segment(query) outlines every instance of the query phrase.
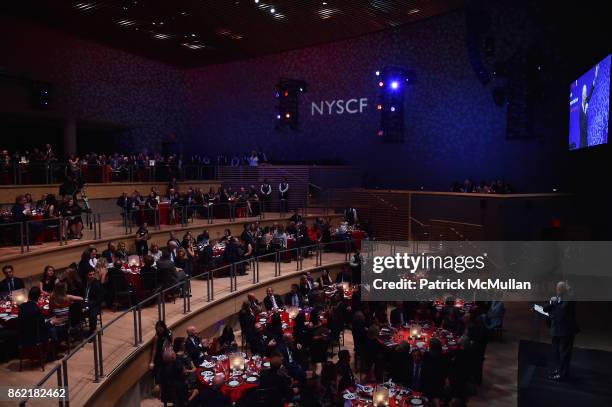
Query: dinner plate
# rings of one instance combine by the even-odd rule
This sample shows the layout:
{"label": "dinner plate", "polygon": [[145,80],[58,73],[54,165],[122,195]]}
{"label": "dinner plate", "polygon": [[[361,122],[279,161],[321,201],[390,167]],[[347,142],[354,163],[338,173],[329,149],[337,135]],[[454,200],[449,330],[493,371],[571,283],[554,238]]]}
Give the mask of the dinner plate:
{"label": "dinner plate", "polygon": [[240,385],[240,382],[236,380],[232,380],[228,382],[228,386],[232,387],[236,387]]}
{"label": "dinner plate", "polygon": [[421,405],[423,404],[423,400],[419,398],[415,398],[411,399],[410,403],[413,405]]}
{"label": "dinner plate", "polygon": [[263,365],[265,367],[270,367],[270,362],[264,362]]}
{"label": "dinner plate", "polygon": [[204,361],[201,365],[202,367],[207,368],[212,368],[216,365],[215,364],[214,362]]}
{"label": "dinner plate", "polygon": [[202,371],[201,374],[203,377],[207,377],[214,376],[214,372],[210,371]]}
{"label": "dinner plate", "polygon": [[356,399],[356,395],[353,393],[345,393],[343,396],[344,399],[347,400],[352,400]]}
{"label": "dinner plate", "polygon": [[5,317],[10,315],[7,313],[0,313],[0,317]]}
{"label": "dinner plate", "polygon": [[442,347],[443,352],[444,351],[448,350],[448,346],[444,345]]}
{"label": "dinner plate", "polygon": [[456,342],[454,341],[448,341],[448,345],[452,346],[456,345]]}
{"label": "dinner plate", "polygon": [[255,382],[259,379],[258,378],[254,376],[253,376],[246,378],[246,382],[250,383],[254,383]]}
{"label": "dinner plate", "polygon": [[219,355],[217,358],[217,360],[222,361],[227,360],[228,357],[225,355]]}
{"label": "dinner plate", "polygon": [[374,389],[373,388],[372,386],[366,385],[367,386],[362,386],[362,391],[366,393],[372,393]]}

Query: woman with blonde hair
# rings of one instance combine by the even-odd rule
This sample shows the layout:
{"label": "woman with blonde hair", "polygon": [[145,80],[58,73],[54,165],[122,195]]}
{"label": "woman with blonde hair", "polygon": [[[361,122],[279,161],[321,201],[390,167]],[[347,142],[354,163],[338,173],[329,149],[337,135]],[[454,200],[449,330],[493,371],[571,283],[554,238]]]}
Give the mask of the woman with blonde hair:
{"label": "woman with blonde hair", "polygon": [[58,336],[63,336],[59,333],[67,334],[70,320],[70,308],[72,304],[77,301],[83,301],[83,297],[72,295],[67,293],[68,288],[65,283],[62,282],[55,285],[50,298],[49,306],[52,317],[50,321],[58,332]]}
{"label": "woman with blonde hair", "polygon": [[95,274],[97,279],[104,285],[106,282],[108,278],[108,264],[106,258],[102,257],[101,257],[98,261],[95,267]]}

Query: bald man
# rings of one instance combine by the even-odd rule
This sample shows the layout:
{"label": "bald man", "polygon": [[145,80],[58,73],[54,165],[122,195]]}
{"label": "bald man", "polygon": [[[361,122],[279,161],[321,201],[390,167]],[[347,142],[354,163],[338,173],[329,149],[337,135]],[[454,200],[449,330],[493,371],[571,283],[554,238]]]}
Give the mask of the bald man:
{"label": "bald man", "polygon": [[556,287],[556,296],[551,298],[550,303],[544,307],[544,311],[548,313],[551,320],[551,328],[553,359],[553,370],[549,377],[551,380],[560,381],[568,378],[573,345],[575,334],[579,332],[576,320],[575,306],[575,302],[569,300],[569,294],[570,288],[567,282],[560,281]]}
{"label": "bald man", "polygon": [[203,362],[208,350],[207,345],[208,345],[207,341],[201,339],[197,330],[195,326],[189,326],[186,330],[187,336],[185,344],[185,348],[186,352],[191,358],[195,365],[198,366]]}

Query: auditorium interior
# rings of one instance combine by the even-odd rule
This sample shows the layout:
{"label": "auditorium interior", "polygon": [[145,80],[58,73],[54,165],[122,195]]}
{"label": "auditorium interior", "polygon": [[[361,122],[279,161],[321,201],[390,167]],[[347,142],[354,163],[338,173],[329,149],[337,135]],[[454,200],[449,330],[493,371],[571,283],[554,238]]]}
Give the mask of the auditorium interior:
{"label": "auditorium interior", "polygon": [[[0,374],[0,406],[353,407],[451,407],[612,406],[612,258],[612,189],[607,186],[612,169],[612,151],[608,143],[611,53],[609,12],[598,2],[570,4],[528,0],[175,0],[93,0],[50,2],[25,0],[0,3]],[[489,282],[485,289],[433,289],[417,285],[426,278],[472,282],[475,275]],[[406,282],[401,289],[377,288],[383,279]],[[402,255],[415,261],[413,270],[401,263]]]}

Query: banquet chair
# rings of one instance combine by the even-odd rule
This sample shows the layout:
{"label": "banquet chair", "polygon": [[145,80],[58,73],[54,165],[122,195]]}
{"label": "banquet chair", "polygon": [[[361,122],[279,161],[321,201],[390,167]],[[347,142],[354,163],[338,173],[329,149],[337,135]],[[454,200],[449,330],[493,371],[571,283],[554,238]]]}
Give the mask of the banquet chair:
{"label": "banquet chair", "polygon": [[277,389],[273,388],[256,388],[247,398],[250,400],[245,404],[251,407],[277,407],[282,405],[281,399],[282,399]]}
{"label": "banquet chair", "polygon": [[132,306],[133,289],[131,285],[124,274],[119,273],[117,274],[113,274],[110,276],[111,280],[111,285],[113,292],[113,304],[112,304],[114,312],[118,311],[118,307],[125,304],[128,308]]}
{"label": "banquet chair", "polygon": [[47,342],[39,342],[33,345],[18,345],[19,353],[19,371],[22,371],[23,364],[23,360],[26,359],[33,361],[37,361],[40,365],[42,371],[44,371],[45,364],[47,353]]}

